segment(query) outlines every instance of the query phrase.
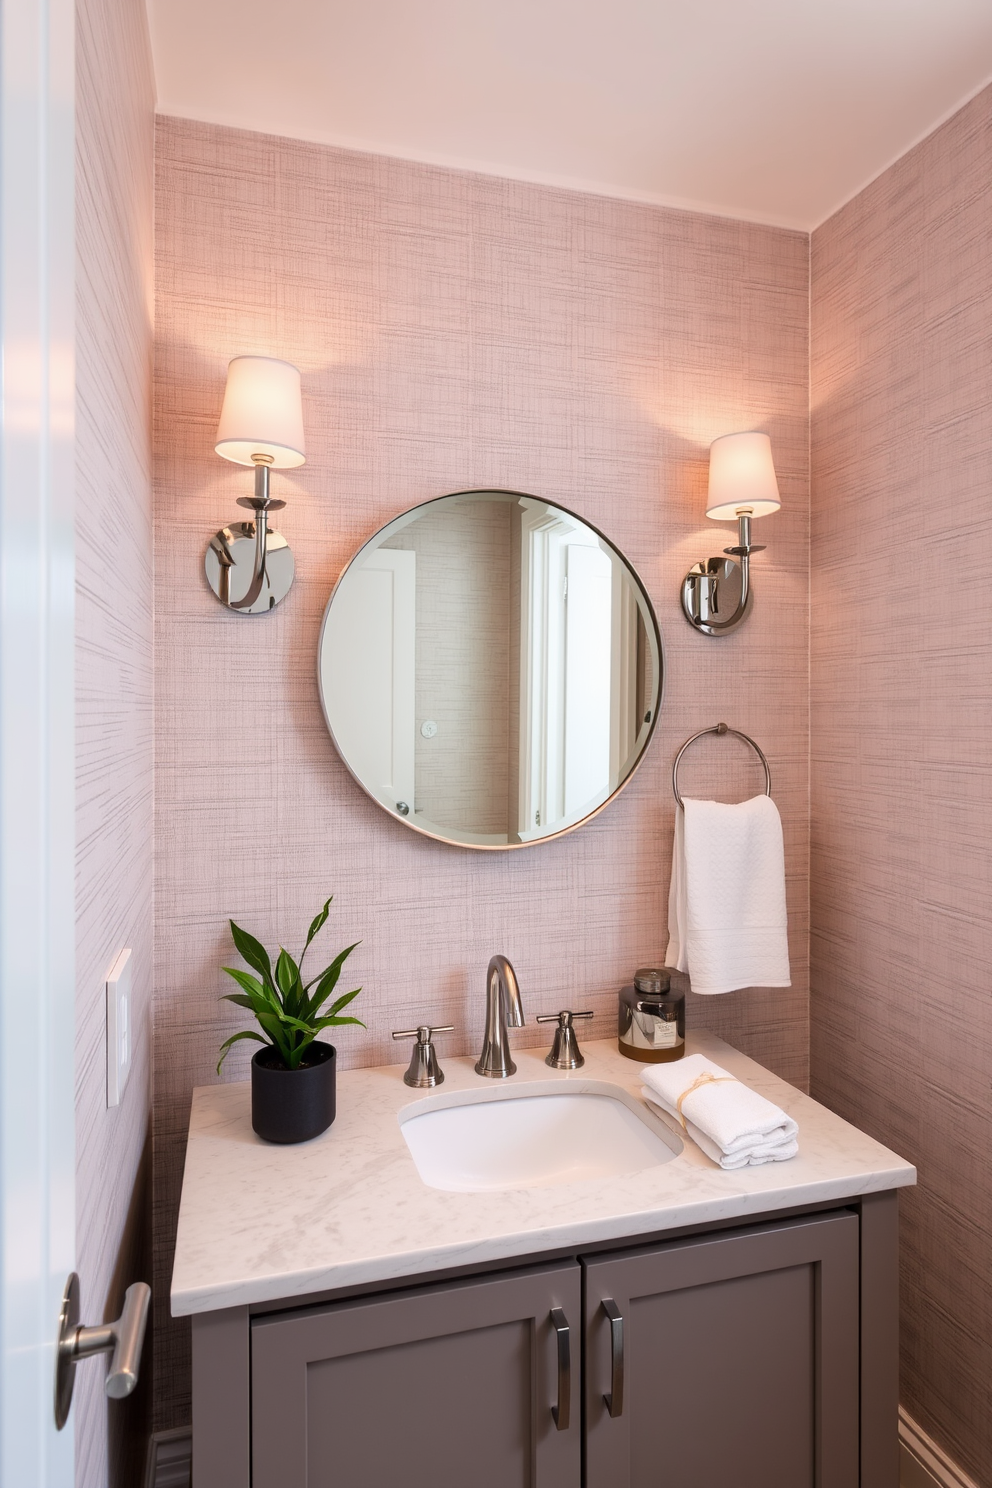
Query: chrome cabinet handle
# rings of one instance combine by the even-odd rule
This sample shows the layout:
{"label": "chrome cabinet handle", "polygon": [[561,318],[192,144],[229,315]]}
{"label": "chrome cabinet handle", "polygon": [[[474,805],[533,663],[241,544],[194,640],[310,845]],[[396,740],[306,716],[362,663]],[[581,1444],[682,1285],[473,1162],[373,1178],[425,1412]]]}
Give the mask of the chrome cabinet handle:
{"label": "chrome cabinet handle", "polygon": [[104,1388],[107,1397],[121,1400],[133,1391],[138,1381],[139,1366],[152,1292],[146,1283],[137,1282],[127,1288],[122,1314],[115,1322],[99,1326],[87,1327],[79,1325],[79,1277],[72,1272],[66,1284],[60,1316],[56,1358],[55,1414],[57,1429],[61,1430],[66,1422],[72,1397],[76,1364],[83,1359],[102,1353],[113,1353]]}
{"label": "chrome cabinet handle", "polygon": [[624,1382],[624,1320],[613,1298],[603,1299],[602,1306],[610,1322],[611,1344],[611,1392],[603,1397],[611,1417],[616,1418],[621,1416],[623,1411]]}
{"label": "chrome cabinet handle", "polygon": [[559,1307],[554,1307],[549,1314],[556,1333],[558,1365],[558,1402],[551,1409],[556,1428],[560,1431],[568,1430],[570,1419],[571,1371],[570,1362],[570,1331],[564,1311]]}

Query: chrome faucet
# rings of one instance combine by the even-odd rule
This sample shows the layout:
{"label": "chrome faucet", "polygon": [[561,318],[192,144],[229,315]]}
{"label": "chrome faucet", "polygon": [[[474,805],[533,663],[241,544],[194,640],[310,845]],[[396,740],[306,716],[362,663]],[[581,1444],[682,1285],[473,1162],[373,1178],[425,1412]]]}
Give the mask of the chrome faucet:
{"label": "chrome faucet", "polygon": [[510,1055],[507,1033],[508,1027],[520,1027],[525,1024],[516,974],[509,960],[501,955],[494,955],[490,961],[487,976],[487,1012],[485,1032],[481,1054],[474,1068],[480,1075],[496,1078],[506,1078],[514,1074],[517,1068]]}

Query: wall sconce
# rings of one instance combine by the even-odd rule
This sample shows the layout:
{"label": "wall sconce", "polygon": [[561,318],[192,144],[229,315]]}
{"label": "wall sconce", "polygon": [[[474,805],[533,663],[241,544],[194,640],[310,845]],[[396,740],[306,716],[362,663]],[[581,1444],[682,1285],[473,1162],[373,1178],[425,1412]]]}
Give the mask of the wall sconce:
{"label": "wall sconce", "polygon": [[295,567],[292,553],[283,535],[268,528],[268,513],[285,508],[285,501],[269,497],[269,475],[272,468],[292,468],[305,463],[300,374],[297,368],[284,361],[264,356],[242,356],[231,360],[215,449],[218,454],[238,464],[255,467],[254,496],[238,498],[238,504],[254,511],[255,521],[236,522],[220,530],[210,541],[205,558],[206,578],[216,597],[230,609],[245,614],[267,613],[285,597],[293,582]]}
{"label": "wall sconce", "polygon": [[729,557],[708,559],[694,565],[684,577],[681,594],[682,608],[689,623],[704,634],[717,637],[734,629],[745,618],[751,603],[749,556],[764,549],[751,542],[751,520],[776,512],[781,505],[768,434],[748,432],[722,436],[710,446],[709,484],[706,516],[719,521],[738,520],[738,545],[723,550]]}

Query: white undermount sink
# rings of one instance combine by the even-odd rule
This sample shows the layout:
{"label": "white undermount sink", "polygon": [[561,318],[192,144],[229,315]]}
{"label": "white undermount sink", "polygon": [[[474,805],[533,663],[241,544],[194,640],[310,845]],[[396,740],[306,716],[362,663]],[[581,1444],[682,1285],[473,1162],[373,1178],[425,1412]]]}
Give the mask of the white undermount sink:
{"label": "white undermount sink", "polygon": [[514,1091],[460,1092],[430,1098],[400,1112],[401,1129],[422,1181],[431,1188],[451,1191],[476,1192],[553,1186],[632,1173],[670,1162],[682,1148],[679,1138],[619,1087],[596,1081],[585,1088],[562,1090],[560,1085],[543,1086],[543,1082]]}

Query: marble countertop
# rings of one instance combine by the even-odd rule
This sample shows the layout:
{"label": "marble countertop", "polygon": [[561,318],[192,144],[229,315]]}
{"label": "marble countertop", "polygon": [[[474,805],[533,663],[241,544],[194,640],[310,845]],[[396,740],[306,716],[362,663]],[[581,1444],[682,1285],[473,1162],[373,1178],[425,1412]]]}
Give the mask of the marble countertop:
{"label": "marble countertop", "polygon": [[270,1146],[251,1131],[249,1083],[210,1086],[194,1091],[171,1291],[172,1315],[186,1315],[542,1252],[851,1197],[913,1184],[917,1175],[910,1164],[713,1035],[689,1035],[687,1052],[704,1053],[790,1113],[799,1123],[800,1155],[788,1161],[727,1172],[716,1166],[672,1123],[682,1149],[672,1161],[642,1171],[549,1187],[469,1193],[441,1191],[423,1184],[403,1137],[397,1113],[423,1100],[458,1104],[459,1092],[520,1088],[533,1081],[581,1091],[585,1082],[609,1082],[639,1097],[641,1066],[619,1055],[615,1040],[582,1043],[586,1066],[575,1073],[553,1072],[544,1063],[544,1048],[514,1051],[519,1073],[502,1085],[475,1075],[472,1058],[442,1059],[446,1082],[435,1092],[416,1092],[401,1081],[406,1064],[346,1071],[337,1077],[337,1119],[325,1134],[300,1146]]}

